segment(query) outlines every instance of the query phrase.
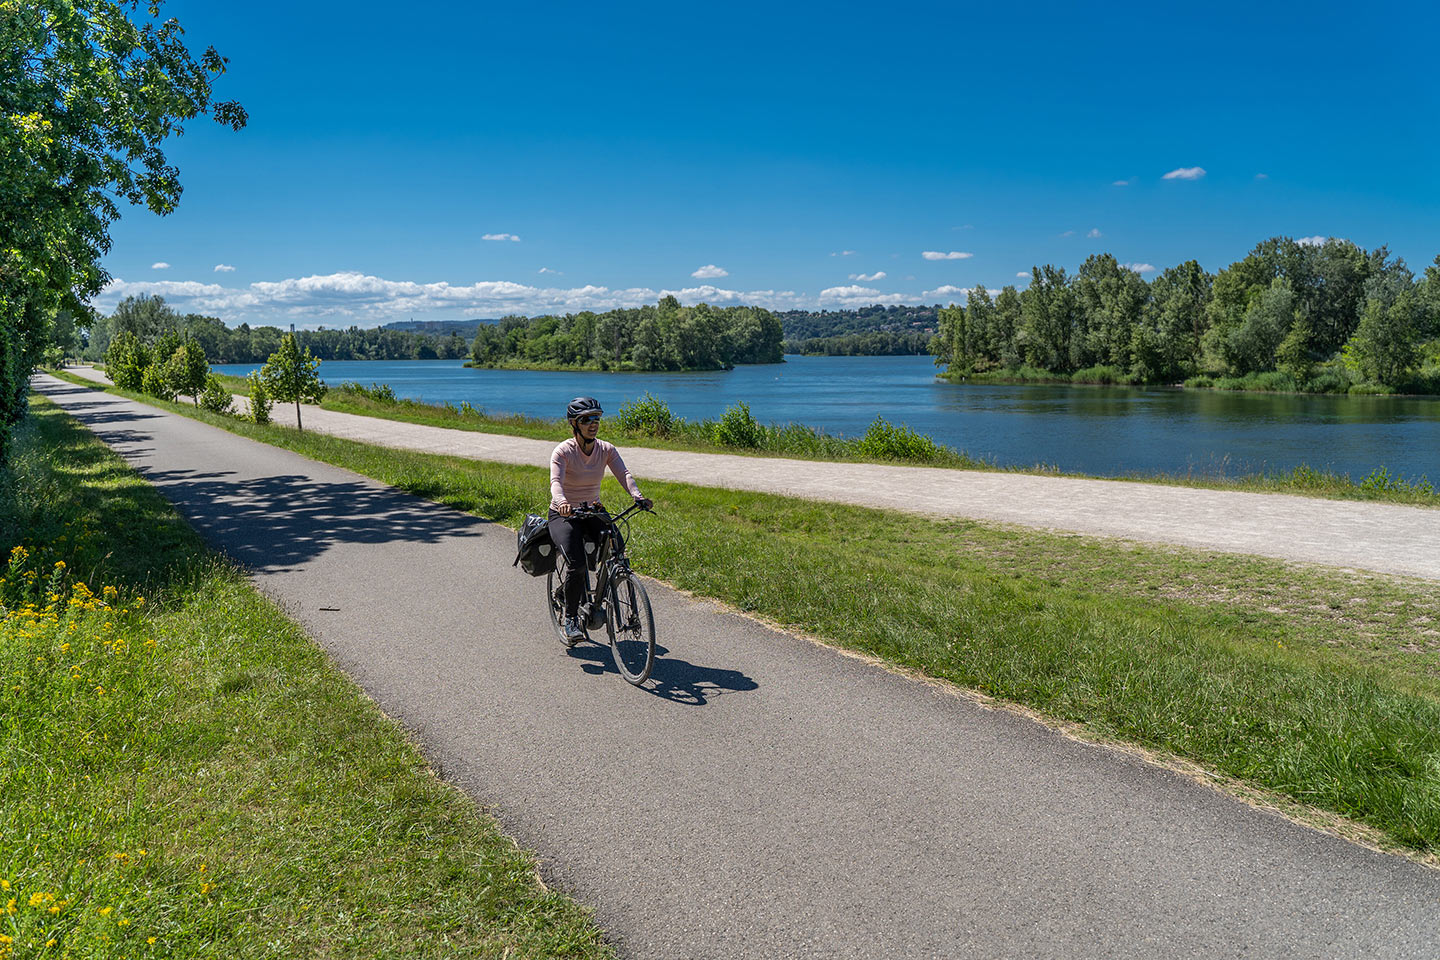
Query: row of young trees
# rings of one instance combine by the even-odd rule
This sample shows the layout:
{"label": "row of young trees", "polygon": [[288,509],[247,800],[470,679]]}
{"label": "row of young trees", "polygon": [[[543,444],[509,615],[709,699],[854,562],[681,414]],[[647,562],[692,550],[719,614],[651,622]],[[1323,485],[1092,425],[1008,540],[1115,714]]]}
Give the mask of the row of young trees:
{"label": "row of young trees", "polygon": [[[197,314],[179,314],[159,296],[140,295],[124,298],[111,315],[96,320],[78,353],[86,359],[99,360],[105,356],[111,342],[126,331],[148,341],[170,331],[198,342],[212,363],[261,363],[278,349],[285,332],[278,327],[243,324],[230,328],[221,319]],[[322,329],[297,333],[299,345],[323,360],[461,359],[469,355],[470,344],[458,334],[441,336],[380,328],[363,329],[352,327],[342,330]]]}
{"label": "row of young trees", "polygon": [[[106,372],[115,385],[170,401],[179,396],[190,396],[196,406],[218,413],[231,413],[232,395],[220,378],[211,372],[203,347],[195,337],[183,337],[173,329],[147,340],[126,329],[112,340],[105,354]],[[328,389],[319,375],[320,359],[313,356],[308,348],[302,348],[294,335],[286,333],[260,370],[249,374],[249,414],[254,423],[267,423],[273,402],[295,403],[297,427],[303,429],[300,403],[320,403]]]}
{"label": "row of young trees", "polygon": [[564,367],[615,370],[724,370],[736,364],[773,363],[782,361],[782,331],[778,319],[770,311],[757,307],[714,307],[704,304],[684,308],[674,296],[665,296],[654,306],[531,318],[510,316],[478,329],[471,350],[471,365],[490,367],[519,366]]}
{"label": "row of young trees", "polygon": [[1149,282],[1107,254],[1089,257],[1073,277],[1051,264],[1035,268],[1027,290],[1007,286],[994,296],[982,286],[971,291],[966,305],[944,308],[931,350],[953,377],[1015,373],[1052,374],[1058,379],[1105,379],[1142,383],[1175,382],[1198,376],[1243,378],[1275,373],[1296,389],[1333,390],[1370,386],[1432,392],[1440,388],[1440,256],[1419,279],[1384,247],[1368,252],[1348,241],[1331,239],[1317,245],[1279,236],[1258,244],[1245,258],[1212,275],[1192,260],[1167,269]]}
{"label": "row of young trees", "polygon": [[123,203],[143,205],[162,216],[174,209],[182,193],[177,171],[167,160],[161,144],[193,118],[207,113],[223,125],[240,130],[248,119],[238,103],[212,101],[211,80],[225,71],[225,61],[212,47],[196,57],[187,47],[178,21],[159,17],[160,2],[150,2],[141,16],[134,0],[28,0],[0,5],[0,463],[7,458],[9,432],[24,413],[29,374],[51,345],[57,319],[90,318],[88,302],[109,279],[100,261],[111,245],[109,231]]}

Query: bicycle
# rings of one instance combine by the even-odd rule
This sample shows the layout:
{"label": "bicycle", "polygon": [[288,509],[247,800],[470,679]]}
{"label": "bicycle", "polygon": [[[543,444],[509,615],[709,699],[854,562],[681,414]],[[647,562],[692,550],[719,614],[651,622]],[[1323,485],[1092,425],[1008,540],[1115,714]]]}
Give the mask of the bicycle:
{"label": "bicycle", "polygon": [[[647,680],[654,665],[655,635],[653,613],[644,586],[630,568],[624,547],[629,531],[629,515],[643,508],[639,503],[613,517],[602,504],[598,504],[578,507],[570,515],[576,519],[595,518],[603,521],[598,542],[592,554],[590,539],[585,540],[588,567],[597,571],[594,586],[582,599],[577,618],[587,641],[595,642],[588,632],[604,623],[615,663],[624,680],[638,686]],[[562,644],[569,648],[580,642],[567,639],[563,627],[565,612],[564,587],[568,565],[562,552],[556,550],[556,567],[547,575],[547,594],[550,617]]]}

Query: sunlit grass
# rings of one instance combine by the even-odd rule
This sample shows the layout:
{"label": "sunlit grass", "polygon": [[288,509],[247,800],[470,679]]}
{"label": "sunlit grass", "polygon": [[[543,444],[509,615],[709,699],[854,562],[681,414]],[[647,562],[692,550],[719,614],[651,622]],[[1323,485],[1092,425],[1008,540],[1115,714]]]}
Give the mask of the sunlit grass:
{"label": "sunlit grass", "polygon": [[0,558],[0,730],[0,925],[2,954],[17,957],[498,957],[609,956],[601,935],[578,906],[537,883],[534,864],[466,797],[435,779],[417,750],[287,617],[257,593],[237,569],[210,552],[164,499],[93,436],[46,401],[37,399],[16,437],[17,458],[0,476],[0,543],[15,548]]}

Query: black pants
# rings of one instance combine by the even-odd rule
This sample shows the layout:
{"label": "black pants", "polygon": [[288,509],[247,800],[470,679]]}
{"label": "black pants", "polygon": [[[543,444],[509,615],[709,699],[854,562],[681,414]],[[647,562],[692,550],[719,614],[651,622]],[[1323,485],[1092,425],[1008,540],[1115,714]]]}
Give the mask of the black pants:
{"label": "black pants", "polygon": [[577,615],[579,603],[588,589],[588,575],[584,542],[598,543],[604,522],[597,518],[576,519],[563,517],[553,509],[549,511],[548,529],[552,541],[565,557],[567,572],[564,588],[566,616],[572,618]]}

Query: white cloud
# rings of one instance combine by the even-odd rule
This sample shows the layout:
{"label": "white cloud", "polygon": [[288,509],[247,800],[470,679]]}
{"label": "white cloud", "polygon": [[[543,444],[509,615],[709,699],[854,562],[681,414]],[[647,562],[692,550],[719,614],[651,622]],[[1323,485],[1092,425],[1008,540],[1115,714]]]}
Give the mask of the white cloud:
{"label": "white cloud", "polygon": [[561,272],[547,267],[543,267],[536,271],[540,274],[562,275]]}
{"label": "white cloud", "polygon": [[840,256],[851,256],[856,255],[857,251],[851,250],[841,250],[843,251],[829,253],[833,257]]}
{"label": "white cloud", "polygon": [[720,267],[713,264],[709,264],[700,267],[690,274],[693,278],[702,279],[709,279],[722,278],[729,275],[728,271]]}
{"label": "white cloud", "polygon": [[924,291],[923,298],[927,301],[936,300],[959,295],[963,297],[967,297],[971,288],[963,288],[952,285],[943,285],[935,289]]}
{"label": "white cloud", "polygon": [[923,251],[921,256],[925,259],[930,261],[967,259],[973,257],[973,253],[967,252],[952,251],[948,252],[932,251]]}
{"label": "white cloud", "polygon": [[887,277],[886,271],[878,271],[871,274],[853,274],[849,275],[849,279],[861,282],[873,282]]}
{"label": "white cloud", "polygon": [[[159,294],[181,311],[214,314],[230,323],[275,324],[289,321],[308,326],[371,326],[394,319],[434,313],[439,317],[558,313],[640,306],[671,293],[685,303],[745,303],[776,309],[815,308],[820,298],[790,290],[734,290],[705,285],[676,289],[640,287],[617,289],[594,285],[567,288],[539,286],[508,281],[483,281],[462,285],[440,282],[395,281],[354,271],[254,283],[240,288],[189,281],[140,281],[112,280],[94,301],[95,308],[108,313],[126,295]],[[894,294],[865,299],[863,304],[914,302],[914,298]]]}
{"label": "white cloud", "polygon": [[1075,231],[1073,230],[1067,230],[1058,235],[1061,237],[1069,237],[1074,235]]}
{"label": "white cloud", "polygon": [[505,241],[520,242],[521,238],[519,236],[508,233],[487,233],[482,236],[482,240],[493,241]]}
{"label": "white cloud", "polygon": [[1255,180],[1265,180],[1269,179],[1269,175],[1264,173],[1257,173],[1254,177]]}
{"label": "white cloud", "polygon": [[233,272],[237,269],[233,265],[223,264],[218,264],[213,268],[213,272],[222,272],[226,273]]}
{"label": "white cloud", "polygon": [[1328,238],[1319,235],[1302,237],[1296,239],[1296,243],[1300,245],[1311,246],[1322,246]]}
{"label": "white cloud", "polygon": [[1179,179],[1182,180],[1198,180],[1206,175],[1206,170],[1202,167],[1196,166],[1185,168],[1177,168],[1163,175],[1162,179],[1169,180]]}
{"label": "white cloud", "polygon": [[161,262],[152,263],[151,268],[153,270],[163,270],[170,269],[171,265],[169,263],[161,261]]}
{"label": "white cloud", "polygon": [[1147,263],[1125,263],[1120,266],[1137,273],[1144,273],[1153,272],[1157,269],[1154,265]]}
{"label": "white cloud", "polygon": [[827,306],[834,305],[845,307],[866,306],[874,304],[891,305],[919,303],[921,299],[914,296],[896,293],[883,293],[876,289],[857,285],[830,287],[821,291],[818,298],[820,303]]}
{"label": "white cloud", "polygon": [[1086,235],[1087,238],[1094,239],[1099,238],[1103,236],[1102,232],[1097,228],[1092,228]]}
{"label": "white cloud", "polygon": [[1112,186],[1122,187],[1132,185],[1137,182],[1137,178],[1133,177],[1126,179],[1113,181]]}
{"label": "white cloud", "polygon": [[1016,278],[1031,279],[1032,276],[1030,272],[1026,271],[1021,271],[1016,273]]}

